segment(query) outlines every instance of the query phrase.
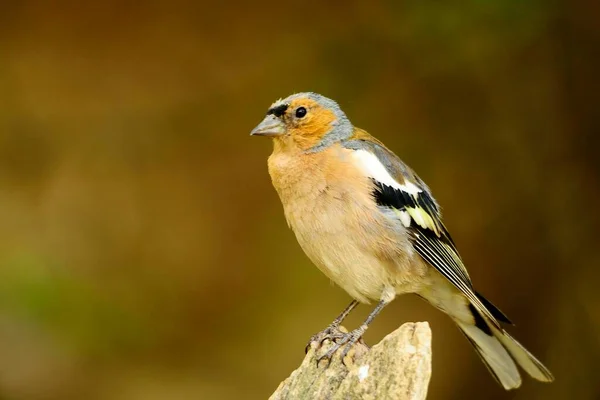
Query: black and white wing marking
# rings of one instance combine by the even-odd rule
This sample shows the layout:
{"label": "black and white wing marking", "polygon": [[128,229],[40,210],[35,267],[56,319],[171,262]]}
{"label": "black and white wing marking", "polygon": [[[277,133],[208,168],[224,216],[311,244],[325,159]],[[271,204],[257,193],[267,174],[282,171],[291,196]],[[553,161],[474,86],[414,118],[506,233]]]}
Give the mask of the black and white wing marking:
{"label": "black and white wing marking", "polygon": [[[428,191],[420,186],[418,181],[412,182],[406,177],[395,179],[376,155],[365,149],[358,149],[353,152],[356,161],[367,175],[373,180],[375,189],[373,194],[378,205],[392,209],[398,214],[399,221],[407,228],[415,249],[420,256],[428,263],[435,268],[467,297],[471,303],[487,317],[496,327],[500,328],[499,323],[474,290],[469,275],[450,235],[441,221],[441,215],[438,207]],[[402,163],[394,155],[394,162]]]}

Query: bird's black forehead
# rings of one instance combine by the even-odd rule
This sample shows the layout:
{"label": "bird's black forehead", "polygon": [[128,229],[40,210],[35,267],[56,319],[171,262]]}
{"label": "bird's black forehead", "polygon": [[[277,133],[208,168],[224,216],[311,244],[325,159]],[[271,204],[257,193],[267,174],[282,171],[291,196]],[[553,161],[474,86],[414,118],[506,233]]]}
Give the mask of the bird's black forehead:
{"label": "bird's black forehead", "polygon": [[286,111],[289,107],[289,104],[285,103],[273,107],[268,110],[267,115],[275,115],[276,117],[280,117],[284,115]]}

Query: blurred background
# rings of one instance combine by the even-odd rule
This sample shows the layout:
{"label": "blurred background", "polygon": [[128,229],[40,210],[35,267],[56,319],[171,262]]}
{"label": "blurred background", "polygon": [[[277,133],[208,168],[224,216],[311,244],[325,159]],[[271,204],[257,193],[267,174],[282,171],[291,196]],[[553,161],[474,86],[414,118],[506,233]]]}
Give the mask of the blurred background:
{"label": "blurred background", "polygon": [[[598,236],[600,195],[598,94],[600,90],[600,5],[590,0],[466,1],[455,7],[446,2],[412,1],[247,2],[148,1],[52,1],[0,2],[0,400],[73,399],[265,399],[302,360],[307,339],[329,323],[351,300],[307,261],[288,228],[265,167],[272,143],[248,135],[274,100],[299,91],[315,91],[337,100],[356,126],[368,129],[410,164],[430,186],[445,210],[445,219],[478,288],[517,323],[510,331],[554,372],[557,381],[549,386],[526,379],[521,390],[505,394],[449,319],[414,296],[401,297],[382,313],[365,336],[371,345],[406,321],[429,321],[433,331],[434,360],[430,399],[599,399],[600,313]],[[349,329],[358,325],[371,309],[363,305],[347,322]]]}

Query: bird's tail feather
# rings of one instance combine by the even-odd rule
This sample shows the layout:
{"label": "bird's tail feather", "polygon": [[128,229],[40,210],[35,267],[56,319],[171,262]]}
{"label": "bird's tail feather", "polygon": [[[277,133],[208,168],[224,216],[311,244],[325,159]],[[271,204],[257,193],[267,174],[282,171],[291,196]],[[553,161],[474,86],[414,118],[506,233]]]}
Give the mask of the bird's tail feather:
{"label": "bird's tail feather", "polygon": [[473,345],[479,355],[492,374],[506,390],[515,389],[519,387],[521,383],[521,378],[515,362],[532,377],[543,382],[551,382],[554,378],[548,369],[519,343],[506,332],[502,329],[498,329],[485,321],[483,315],[479,319],[477,315],[474,320],[480,323],[484,322],[488,326],[481,329],[476,324],[455,320],[461,330]]}
{"label": "bird's tail feather", "polygon": [[495,335],[490,336],[475,325],[455,320],[461,330],[474,347],[480,357],[490,372],[501,385],[507,390],[518,388],[521,384],[521,377],[515,363],[501,342]]}
{"label": "bird's tail feather", "polygon": [[524,370],[533,378],[542,382],[552,382],[554,378],[551,372],[534,356],[504,330],[499,331],[499,330],[492,328],[496,337],[497,337],[513,358],[518,364]]}

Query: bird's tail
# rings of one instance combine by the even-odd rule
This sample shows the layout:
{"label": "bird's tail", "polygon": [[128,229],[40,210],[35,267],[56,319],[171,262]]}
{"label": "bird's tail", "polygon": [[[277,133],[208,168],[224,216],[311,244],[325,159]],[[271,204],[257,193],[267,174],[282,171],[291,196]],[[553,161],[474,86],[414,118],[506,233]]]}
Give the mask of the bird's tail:
{"label": "bird's tail", "polygon": [[489,370],[499,383],[507,390],[519,388],[521,381],[521,377],[517,368],[516,363],[530,375],[537,380],[544,382],[550,382],[554,379],[550,371],[528,351],[505,331],[494,326],[480,313],[471,305],[470,309],[474,316],[474,322],[467,322],[454,319],[461,330],[470,341]]}

